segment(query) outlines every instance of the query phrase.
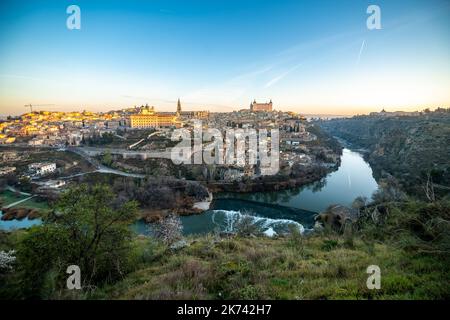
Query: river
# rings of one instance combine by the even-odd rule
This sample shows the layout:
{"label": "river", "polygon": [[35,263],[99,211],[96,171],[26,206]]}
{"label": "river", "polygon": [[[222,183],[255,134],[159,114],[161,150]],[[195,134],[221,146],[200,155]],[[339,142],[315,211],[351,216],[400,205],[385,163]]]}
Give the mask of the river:
{"label": "river", "polygon": [[[341,204],[348,207],[357,196],[364,196],[369,199],[378,186],[373,176],[371,167],[363,158],[361,154],[344,148],[340,167],[323,179],[309,185],[288,190],[268,192],[260,192],[248,194],[227,193],[217,194],[209,210],[199,215],[181,217],[184,235],[203,234],[216,231],[225,232],[232,232],[236,224],[244,217],[250,220],[269,236],[274,234],[287,232],[292,224],[302,232],[311,228],[314,221],[314,215],[324,210],[331,204]],[[33,220],[23,219],[25,220],[0,221],[0,229],[9,230],[17,228],[26,228],[41,223],[39,219]],[[138,234],[151,234],[151,229],[142,221],[138,221],[132,227]]]}
{"label": "river", "polygon": [[[370,199],[373,193],[378,187],[369,164],[365,161],[360,153],[344,148],[340,167],[323,179],[309,185],[288,190],[245,194],[230,193],[216,194],[215,199],[209,210],[200,215],[181,217],[184,235],[201,234],[215,231],[230,232],[242,217],[247,217],[255,223],[262,231],[268,235],[287,232],[290,224],[302,231],[310,229],[313,225],[313,218],[315,214],[324,210],[331,204],[341,204],[349,207],[356,197],[363,196]],[[139,233],[147,234],[152,232],[143,221],[135,223],[134,229]]]}

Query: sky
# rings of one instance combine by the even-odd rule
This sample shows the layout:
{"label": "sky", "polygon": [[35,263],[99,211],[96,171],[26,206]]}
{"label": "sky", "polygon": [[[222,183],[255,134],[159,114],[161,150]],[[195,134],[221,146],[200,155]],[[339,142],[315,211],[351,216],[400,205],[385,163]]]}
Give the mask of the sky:
{"label": "sky", "polygon": [[[0,5],[0,115],[17,115],[26,112],[26,104],[36,104],[35,109],[107,111],[145,104],[154,105],[159,111],[175,111],[177,98],[181,99],[183,108],[191,110],[230,111],[248,107],[255,98],[260,103],[272,99],[275,109],[310,114],[360,114],[382,110],[421,110],[427,107],[450,107],[450,0],[399,0],[393,1],[365,0],[207,0],[147,0],[110,1],[92,0],[1,0]],[[68,5],[79,5],[81,12],[81,30],[69,30],[66,25]],[[370,4],[379,5],[381,12],[381,30],[369,30],[365,23],[370,15],[366,11]]]}

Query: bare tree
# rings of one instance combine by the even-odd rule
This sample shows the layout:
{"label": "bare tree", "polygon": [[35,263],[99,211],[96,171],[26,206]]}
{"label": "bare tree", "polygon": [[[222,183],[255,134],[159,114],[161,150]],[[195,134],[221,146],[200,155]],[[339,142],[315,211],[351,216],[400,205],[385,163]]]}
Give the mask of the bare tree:
{"label": "bare tree", "polygon": [[426,182],[423,187],[425,194],[427,198],[430,202],[435,202],[436,200],[436,198],[434,190],[434,186],[432,178],[430,173],[428,171],[427,175],[427,179]]}
{"label": "bare tree", "polygon": [[7,252],[5,251],[0,251],[0,271],[3,272],[11,271],[13,268],[13,264],[14,264],[16,260],[15,251],[13,250],[11,250]]}
{"label": "bare tree", "polygon": [[153,233],[155,238],[159,240],[168,245],[170,245],[177,241],[182,239],[182,224],[180,219],[176,214],[171,214],[153,225]]}

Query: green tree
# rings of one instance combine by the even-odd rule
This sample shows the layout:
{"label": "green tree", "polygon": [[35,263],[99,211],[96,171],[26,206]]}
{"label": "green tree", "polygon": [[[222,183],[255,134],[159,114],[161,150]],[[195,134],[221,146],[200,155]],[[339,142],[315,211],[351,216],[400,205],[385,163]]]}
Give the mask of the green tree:
{"label": "green tree", "polygon": [[61,233],[59,229],[53,224],[45,225],[31,228],[19,244],[17,255],[18,264],[18,274],[14,277],[9,285],[9,294],[14,298],[45,298],[49,296],[43,292],[48,290],[50,275],[58,274],[61,282],[65,274],[64,265],[67,265],[67,261],[70,254],[70,239],[66,232]]}
{"label": "green tree", "polygon": [[19,181],[19,186],[21,190],[27,192],[31,192],[32,190],[31,180],[27,177],[20,177],[18,183]]}
{"label": "green tree", "polygon": [[108,151],[103,155],[102,160],[102,164],[104,164],[106,166],[111,166],[113,161],[111,153]]}
{"label": "green tree", "polygon": [[55,204],[54,212],[47,217],[43,226],[33,228],[21,242],[18,252],[18,261],[23,270],[24,281],[31,290],[28,295],[36,295],[44,286],[43,280],[45,275],[57,274],[55,278],[56,287],[63,287],[65,283],[61,278],[66,279],[65,269],[70,265],[78,265],[81,270],[82,282],[84,286],[94,284],[112,282],[125,274],[129,268],[130,245],[132,236],[129,224],[136,219],[137,204],[134,200],[120,204],[115,203],[115,196],[108,185],[90,186],[83,184],[65,191]]}

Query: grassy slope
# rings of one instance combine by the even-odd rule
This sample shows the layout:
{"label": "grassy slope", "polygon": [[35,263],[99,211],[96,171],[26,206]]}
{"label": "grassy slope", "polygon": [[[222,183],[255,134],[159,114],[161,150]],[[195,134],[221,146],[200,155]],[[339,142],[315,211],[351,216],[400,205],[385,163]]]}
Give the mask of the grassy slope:
{"label": "grassy slope", "polygon": [[[5,191],[1,193],[0,194],[0,204],[4,207],[15,202],[28,198],[28,196],[17,194],[8,190]],[[49,205],[48,205],[47,201],[39,201],[35,198],[32,198],[13,207],[14,208],[23,208],[38,209],[45,210],[49,209]]]}
{"label": "grassy slope", "polygon": [[26,201],[17,206],[17,208],[26,208],[42,210],[48,210],[49,208],[47,201],[37,201],[36,198],[32,198],[32,199]]}
{"label": "grassy slope", "polygon": [[[136,254],[139,264],[138,270],[130,274],[122,281],[112,286],[97,290],[91,298],[136,299],[326,299],[433,299],[450,297],[448,285],[450,278],[447,261],[425,256],[414,255],[385,244],[367,244],[360,240],[354,239],[352,246],[341,237],[315,236],[304,239],[297,237],[273,239],[263,237],[255,238],[238,238],[216,240],[211,236],[192,239],[192,245],[178,252],[172,252],[150,240],[140,238],[136,243]],[[379,265],[382,273],[381,290],[368,290],[366,286],[367,275],[366,268],[371,264]]]}
{"label": "grassy slope", "polygon": [[13,203],[24,199],[28,197],[20,194],[17,194],[8,190],[3,191],[5,192],[0,193],[0,202],[2,206],[6,206]]}

